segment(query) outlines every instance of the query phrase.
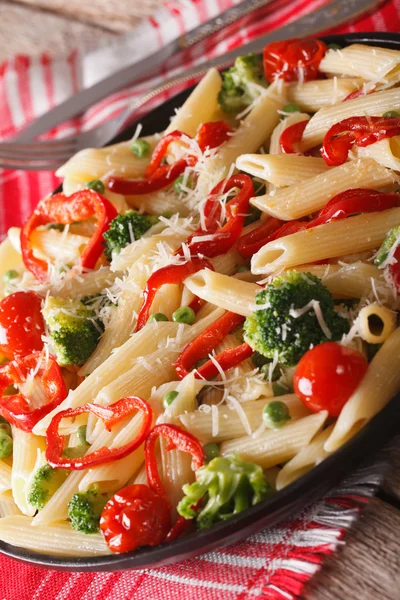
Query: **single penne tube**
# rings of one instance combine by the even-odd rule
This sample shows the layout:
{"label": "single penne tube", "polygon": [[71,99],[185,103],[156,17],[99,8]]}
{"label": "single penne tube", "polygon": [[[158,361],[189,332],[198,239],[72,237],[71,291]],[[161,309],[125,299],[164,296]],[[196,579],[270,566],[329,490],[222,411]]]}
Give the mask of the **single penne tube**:
{"label": "single penne tube", "polygon": [[274,194],[268,194],[250,199],[251,203],[262,211],[279,219],[286,220],[298,219],[313,213],[324,207],[329,200],[338,194],[351,188],[382,189],[388,188],[398,182],[398,177],[390,170],[377,164],[374,160],[366,158],[348,162],[340,166],[332,168],[313,177],[308,179],[302,183],[280,190],[276,190]]}
{"label": "single penne tube", "polygon": [[332,222],[292,234],[268,243],[259,250],[251,259],[252,271],[257,274],[264,273],[269,274],[285,269],[325,259],[343,256],[347,254],[368,250],[379,247],[389,230],[393,227],[400,224],[400,207],[380,212],[368,213]]}
{"label": "single penne tube", "polygon": [[378,164],[396,171],[400,171],[400,136],[394,136],[394,137],[381,140],[380,141],[365,147],[356,147],[352,149],[352,153],[357,157],[364,158],[373,158]]}
{"label": "single penne tube", "polygon": [[256,152],[269,137],[279,120],[278,110],[282,108],[285,102],[284,95],[277,93],[277,86],[273,83],[258,99],[251,110],[243,120],[230,139],[211,157],[205,160],[199,175],[197,189],[206,194],[222,179],[227,175],[231,166],[242,153]]}
{"label": "single penne tube", "polygon": [[5,461],[0,459],[0,495],[7,491],[11,490],[11,479],[12,471],[11,467]]}
{"label": "single penne tube", "polygon": [[298,454],[283,466],[276,478],[276,489],[278,491],[285,487],[313,468],[315,466],[321,463],[330,453],[323,448],[333,429],[334,425],[332,424],[316,436],[309,444],[302,448]]}
{"label": "single penne tube", "polygon": [[[35,254],[40,258],[53,261],[57,261],[62,257],[63,263],[76,262],[80,255],[82,249],[87,245],[89,238],[85,236],[69,233],[65,231],[62,232],[54,229],[37,229],[32,232],[30,238]],[[8,230],[8,236],[14,249],[21,254],[20,235],[20,228],[13,227]]]}
{"label": "single penne tube", "polygon": [[189,373],[185,378],[178,382],[177,381],[174,389],[178,394],[174,400],[164,411],[158,420],[158,422],[175,422],[179,415],[194,411],[197,407],[197,401],[196,396],[203,386],[204,382],[195,378],[194,373]]}
{"label": "single penne tube", "polygon": [[303,111],[314,113],[324,107],[333,105],[341,102],[351,93],[361,88],[364,82],[362,78],[340,78],[336,76],[330,79],[324,79],[290,84],[287,91],[288,97],[288,101],[297,105]]}
{"label": "single penne tube", "polygon": [[84,492],[95,486],[101,493],[113,493],[123,488],[144,462],[144,451],[142,446],[134,452],[122,459],[89,470],[79,484],[79,490]]}
{"label": "single penne tube", "polygon": [[397,88],[369,94],[328,107],[323,108],[316,113],[310,120],[303,134],[301,148],[303,152],[321,144],[325,134],[333,125],[345,119],[355,116],[380,116],[386,112],[391,110],[400,111],[400,96]]}
{"label": "single penne tube", "polygon": [[[80,182],[84,185],[88,182],[95,179],[102,179],[112,175],[116,177],[133,178],[143,176],[147,165],[151,157],[151,151],[145,158],[139,158],[134,155],[131,149],[132,141],[128,141],[100,148],[87,148],[80,151],[70,158],[65,164],[60,167],[56,173],[58,177],[71,179],[76,182]],[[143,139],[149,143],[152,152],[160,136],[148,136]],[[70,188],[66,192],[70,192]]]}
{"label": "single penne tube", "polygon": [[22,513],[29,516],[33,516],[37,510],[28,502],[29,488],[29,482],[35,466],[37,462],[38,453],[45,451],[45,440],[32,434],[17,428],[13,426],[12,430],[13,438],[13,458],[11,478],[11,483],[13,498],[16,504]]}
{"label": "single penne tube", "polygon": [[14,546],[25,548],[39,552],[63,556],[76,556],[74,557],[104,555],[111,554],[107,546],[101,533],[88,535],[72,529],[69,523],[60,523],[32,528],[32,518],[21,515],[13,515],[0,519],[0,540]]}
{"label": "single penne tube", "polygon": [[351,76],[360,77],[366,80],[378,80],[383,78],[400,64],[400,51],[374,46],[368,46],[360,44],[352,44],[342,49],[331,49],[327,51],[319,66],[319,70],[323,73],[330,74],[336,74],[342,76]]}
{"label": "single penne tube", "polygon": [[[74,390],[69,395],[62,403],[34,427],[34,432],[38,435],[45,435],[46,430],[53,416],[61,410],[78,407],[89,401],[93,402],[103,388],[112,382],[132,367],[138,357],[150,354],[156,350],[160,342],[166,338],[176,336],[181,325],[170,322],[153,322],[135,334],[119,349],[115,352]],[[64,434],[69,429],[63,429],[62,422],[60,429]]]}
{"label": "single penne tube", "polygon": [[[240,403],[239,409],[236,405],[221,405],[212,410],[210,405],[206,411],[204,405],[198,410],[181,415],[179,419],[183,426],[203,443],[213,442],[217,443],[241,437],[255,432],[262,422],[263,408],[275,398],[263,398],[258,400]],[[287,405],[292,421],[310,415],[309,411],[295,394],[279,396],[279,400]]]}
{"label": "single penne tube", "polygon": [[329,168],[323,159],[318,157],[314,157],[302,156],[294,154],[282,154],[278,155],[266,154],[242,154],[236,161],[236,167],[240,170],[273,184],[277,187],[281,187],[297,185],[315,176],[326,172]]}
{"label": "single penne tube", "polygon": [[175,115],[171,120],[170,124],[165,131],[165,135],[173,131],[178,130],[182,131],[188,135],[194,137],[199,126],[203,123],[211,121],[218,108],[218,94],[221,88],[222,80],[218,71],[213,67],[204,76],[181,107],[180,107]]}
{"label": "single penne tube", "polygon": [[368,343],[373,344],[381,344],[385,342],[388,337],[392,334],[396,327],[396,319],[397,313],[384,306],[382,306],[377,303],[372,303],[362,308],[357,316],[357,320],[359,331],[361,338]]}
{"label": "single penne tube", "polygon": [[356,390],[345,404],[335,424],[333,431],[323,447],[328,452],[333,452],[354,436],[365,424],[383,408],[400,389],[400,370],[398,366],[398,358],[400,350],[400,328],[397,328],[384,343],[372,360],[364,377]]}
{"label": "single penne tube", "polygon": [[207,269],[199,271],[185,280],[185,286],[195,295],[210,303],[230,311],[246,316],[251,315],[255,308],[255,296],[262,288],[256,284],[242,281],[229,276],[214,272]]}
{"label": "single penne tube", "polygon": [[235,451],[243,460],[257,463],[264,469],[269,468],[288,461],[294,457],[303,447],[307,446],[324,425],[328,415],[328,411],[321,411],[321,412],[304,417],[286,425],[280,429],[276,430],[266,430],[257,435],[251,435],[221,443],[220,452],[223,457]]}

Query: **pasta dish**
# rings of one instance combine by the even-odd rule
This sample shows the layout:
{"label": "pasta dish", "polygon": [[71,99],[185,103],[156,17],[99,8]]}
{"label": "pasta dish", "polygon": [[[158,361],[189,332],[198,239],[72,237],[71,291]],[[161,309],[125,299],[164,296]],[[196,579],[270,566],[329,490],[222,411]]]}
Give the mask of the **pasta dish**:
{"label": "pasta dish", "polygon": [[242,56],[224,73],[211,68],[172,117],[166,131],[144,136],[140,124],[131,140],[99,149],[85,149],[70,159],[57,173],[63,178],[63,191],[42,199],[24,224],[10,229],[0,248],[0,541],[37,551],[66,556],[91,556],[124,552],[165,543],[198,529],[204,529],[238,514],[284,488],[345,444],[400,391],[398,315],[400,282],[400,51],[356,44],[343,48],[310,38],[270,43],[261,56]]}

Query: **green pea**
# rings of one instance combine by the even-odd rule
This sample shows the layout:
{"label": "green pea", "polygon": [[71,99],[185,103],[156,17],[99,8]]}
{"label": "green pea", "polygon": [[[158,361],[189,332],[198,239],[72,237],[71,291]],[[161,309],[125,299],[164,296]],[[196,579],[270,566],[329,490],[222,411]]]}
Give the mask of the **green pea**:
{"label": "green pea", "polygon": [[342,48],[339,44],[333,43],[329,44],[328,44],[327,48],[329,49],[327,50],[340,50]]}
{"label": "green pea", "polygon": [[91,189],[101,194],[104,194],[105,190],[105,186],[103,182],[99,179],[95,179],[90,181],[86,183],[86,188]]}
{"label": "green pea", "polygon": [[155,313],[151,315],[150,316],[147,322],[155,321],[160,322],[164,322],[169,320],[167,316],[165,314],[161,313]]}
{"label": "green pea", "polygon": [[193,309],[187,306],[184,306],[179,308],[173,313],[172,318],[173,321],[179,323],[184,323],[190,325],[194,323],[195,319],[195,313]]}
{"label": "green pea", "polygon": [[0,423],[0,436],[3,431],[9,435],[11,435],[11,427],[9,423],[7,422],[3,422],[5,423]]}
{"label": "green pea", "polygon": [[263,419],[265,424],[270,427],[275,428],[279,428],[283,426],[291,418],[290,415],[289,410],[286,404],[280,401],[272,401],[265,405],[263,412]]}
{"label": "green pea", "polygon": [[78,428],[76,434],[77,439],[79,447],[80,446],[87,445],[86,433],[87,433],[87,425],[83,425]]}
{"label": "green pea", "polygon": [[300,112],[300,108],[297,104],[291,103],[284,105],[284,106],[282,110],[283,112],[288,113]]}
{"label": "green pea", "polygon": [[381,115],[385,118],[395,118],[400,117],[400,113],[399,112],[394,110],[391,110],[386,112]]}
{"label": "green pea", "polygon": [[274,396],[274,397],[288,394],[290,391],[288,387],[283,384],[279,382],[273,382],[272,385],[272,389]]}
{"label": "green pea", "polygon": [[216,458],[219,454],[219,448],[217,444],[215,443],[209,443],[205,445],[204,444],[203,449],[205,454],[205,458],[206,462],[210,462],[212,459]]}
{"label": "green pea", "polygon": [[13,441],[11,436],[4,431],[0,431],[0,458],[5,458],[10,457],[13,451]]}
{"label": "green pea", "polygon": [[186,188],[193,189],[194,187],[194,183],[193,179],[189,176],[180,175],[175,181],[174,186],[175,191],[179,194],[186,193]]}
{"label": "green pea", "polygon": [[137,157],[140,158],[146,157],[149,153],[151,148],[149,143],[146,141],[142,139],[138,139],[132,144],[131,149],[132,153]]}
{"label": "green pea", "polygon": [[80,458],[86,454],[88,446],[86,445],[81,445],[77,446],[64,448],[63,452],[63,456],[69,458]]}
{"label": "green pea", "polygon": [[177,391],[168,391],[163,397],[163,405],[165,409],[169,407],[179,394]]}
{"label": "green pea", "polygon": [[3,276],[3,279],[5,283],[10,283],[13,279],[17,278],[19,274],[18,273],[16,270],[11,270],[13,269],[6,271]]}

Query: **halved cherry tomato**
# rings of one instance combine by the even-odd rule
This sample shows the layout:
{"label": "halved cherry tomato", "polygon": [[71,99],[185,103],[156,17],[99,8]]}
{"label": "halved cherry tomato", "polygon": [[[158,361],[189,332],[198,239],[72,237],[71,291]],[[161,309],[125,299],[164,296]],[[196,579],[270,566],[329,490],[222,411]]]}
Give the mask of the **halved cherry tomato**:
{"label": "halved cherry tomato", "polygon": [[41,300],[39,296],[31,291],[26,292],[22,291],[18,291],[3,298],[0,302],[0,353],[10,360],[30,354],[43,348],[42,336],[44,333],[44,324],[41,309]]}
{"label": "halved cherry tomato", "polygon": [[341,345],[335,342],[326,342],[311,349],[302,357],[296,368],[294,379],[294,390],[307,408],[314,412],[318,412],[326,409],[331,417],[337,417],[346,403],[358,386],[367,371],[368,363],[362,354],[356,350]]}
{"label": "halved cherry tomato", "polygon": [[316,79],[319,77],[319,65],[327,50],[327,46],[322,41],[313,39],[289,39],[268,44],[264,49],[263,56],[265,78],[271,83],[278,78],[282,79],[287,82],[303,79],[305,81]]}
{"label": "halved cherry tomato", "polygon": [[108,547],[112,551],[118,553],[131,551],[143,546],[156,546],[162,543],[167,536],[170,529],[171,519],[169,506],[164,499],[146,485],[135,484],[124,488],[114,495],[107,503],[102,513],[100,521],[100,527]]}

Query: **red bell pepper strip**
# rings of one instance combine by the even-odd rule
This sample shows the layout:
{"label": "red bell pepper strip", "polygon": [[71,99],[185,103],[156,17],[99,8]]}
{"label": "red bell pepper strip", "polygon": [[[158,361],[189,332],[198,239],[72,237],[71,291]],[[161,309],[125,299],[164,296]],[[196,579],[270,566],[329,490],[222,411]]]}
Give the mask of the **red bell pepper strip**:
{"label": "red bell pepper strip", "polygon": [[273,217],[268,218],[255,229],[254,229],[240,238],[237,244],[237,250],[243,257],[248,258],[252,256],[268,241],[272,233],[274,233],[283,223],[283,222]]}
{"label": "red bell pepper strip", "polygon": [[400,135],[400,117],[355,116],[346,119],[332,126],[325,135],[322,148],[321,153],[326,163],[330,166],[338,166],[342,164],[346,161],[349,152],[354,144],[359,147],[365,147],[387,138]]}
{"label": "red bell pepper strip", "polygon": [[[188,374],[198,361],[208,356],[215,347],[223,341],[228,334],[245,320],[245,317],[228,311],[207,328],[195,339],[186,346],[181,353],[174,364],[178,378],[182,379]],[[241,363],[253,353],[253,351],[248,344],[243,344],[235,348],[231,348],[224,351],[215,357],[215,359],[224,371]],[[210,379],[220,373],[213,361],[209,360],[196,370],[195,377],[199,379]]]}
{"label": "red bell pepper strip", "polygon": [[110,222],[119,215],[116,210],[108,200],[93,190],[88,189],[77,192],[69,196],[60,193],[41,200],[21,230],[21,242],[22,258],[27,269],[31,271],[38,280],[42,282],[46,281],[48,276],[48,263],[34,256],[30,237],[33,231],[40,226],[55,223],[67,225],[77,221],[81,221],[96,217],[96,230],[81,255],[80,260],[81,267],[90,269],[94,268],[98,259],[103,251],[103,234],[108,230]]}
{"label": "red bell pepper strip", "polygon": [[159,436],[163,437],[167,440],[166,450],[178,449],[178,450],[190,453],[192,456],[192,469],[195,471],[201,467],[205,461],[204,451],[202,446],[195,436],[174,425],[168,424],[159,424],[153,428],[147,437],[145,444],[145,463],[147,476],[150,488],[160,496],[164,498],[166,503],[170,505],[167,494],[161,479],[158,469],[156,454],[156,441]]}
{"label": "red bell pepper strip", "polygon": [[[150,432],[152,423],[152,409],[146,401],[139,397],[126,397],[108,406],[103,406],[95,404],[86,404],[80,407],[61,411],[54,416],[46,432],[47,447],[46,452],[46,461],[54,468],[62,468],[70,470],[81,470],[93,467],[122,458],[130,454],[142,444]],[[63,456],[64,442],[64,436],[59,434],[58,430],[61,419],[72,418],[84,413],[92,413],[102,420],[109,432],[113,426],[136,411],[142,411],[144,416],[141,428],[137,436],[126,444],[117,448],[103,447],[81,457],[74,458]]]}
{"label": "red bell pepper strip", "polygon": [[377,90],[373,89],[370,89],[367,93],[362,87],[359,89],[354,91],[349,94],[344,98],[343,102],[350,100],[356,99],[365,95],[368,95],[375,92]]}
{"label": "red bell pepper strip", "polygon": [[279,141],[281,149],[283,153],[291,154],[300,152],[300,144],[302,139],[303,133],[308,123],[308,120],[305,120],[294,124],[286,128],[282,133]]}
{"label": "red bell pepper strip", "polygon": [[393,193],[385,193],[369,189],[356,188],[350,189],[338,194],[327,203],[325,207],[321,210],[317,217],[307,224],[306,229],[336,220],[346,218],[353,215],[361,213],[378,212],[386,210],[400,206],[400,198],[399,194]]}
{"label": "red bell pepper strip", "polygon": [[[254,230],[239,240],[238,246],[238,250],[241,255],[245,257],[250,257],[263,246],[269,242],[305,229],[309,229],[329,222],[335,220],[346,218],[354,214],[372,212],[378,212],[399,206],[400,204],[400,196],[395,193],[388,194],[368,189],[354,188],[338,194],[328,202],[324,208],[320,211],[316,218],[308,222],[295,220],[283,224],[282,226],[268,234],[268,230],[267,223],[273,219],[266,220],[259,228]],[[254,238],[259,241],[253,242]],[[273,228],[274,224],[270,226]]]}
{"label": "red bell pepper strip", "polygon": [[112,177],[108,179],[107,184],[109,189],[116,193],[124,195],[138,195],[152,193],[170,185],[182,174],[188,165],[188,163],[185,159],[181,159],[170,165],[162,165],[155,171],[151,178],[144,179],[130,180],[122,178]]}
{"label": "red bell pepper strip", "polygon": [[[54,357],[48,356],[41,352],[35,352],[22,358],[18,358],[0,367],[0,414],[8,421],[17,428],[30,433],[34,426],[43,418],[60,404],[67,397],[67,390],[62,375],[61,370]],[[17,386],[25,382],[31,373],[34,374],[34,379],[40,380],[41,384],[47,400],[43,405],[21,393],[3,396],[6,388],[11,385]]]}
{"label": "red bell pepper strip", "polygon": [[[223,180],[214,187],[209,196],[206,202],[204,211],[207,233],[201,228],[197,229],[189,238],[187,242],[190,251],[193,256],[197,254],[212,258],[224,254],[229,251],[239,238],[243,228],[245,219],[249,209],[249,202],[251,197],[254,196],[254,188],[251,178],[247,175],[234,175],[227,180]],[[227,202],[225,206],[226,216],[226,223],[221,227],[219,223],[221,218],[222,208],[218,198],[223,194],[228,192],[234,188],[238,188],[239,192],[235,197]],[[205,235],[209,236],[211,232],[214,236],[212,240],[208,239],[204,241],[199,240],[193,241],[193,238]],[[182,255],[184,250],[180,249],[177,253]]]}
{"label": "red bell pepper strip", "polygon": [[214,270],[212,265],[207,260],[195,258],[188,262],[178,265],[167,266],[156,271],[151,275],[146,284],[143,294],[143,301],[138,314],[137,325],[137,332],[146,324],[150,314],[151,305],[158,290],[165,284],[181,284],[186,278],[200,270],[206,268]]}
{"label": "red bell pepper strip", "polygon": [[320,75],[319,68],[320,63],[327,50],[327,46],[322,41],[313,39],[291,39],[269,43],[264,49],[263,56],[265,78],[271,83],[276,79],[280,78],[287,82],[302,80],[305,81],[317,79]]}
{"label": "red bell pepper strip", "polygon": [[[128,179],[110,177],[108,181],[108,186],[111,191],[125,195],[138,195],[150,193],[159,190],[172,184],[183,172],[187,166],[194,166],[198,159],[195,153],[195,149],[188,147],[188,152],[185,158],[180,159],[171,165],[162,165],[162,162],[166,155],[171,142],[179,140],[183,141],[192,139],[190,136],[178,130],[172,132],[160,140],[153,152],[151,161],[146,170],[146,179],[129,180]],[[203,152],[208,148],[213,148],[217,147],[227,140],[232,130],[230,126],[224,121],[219,121],[202,124],[196,137],[200,151]]]}

